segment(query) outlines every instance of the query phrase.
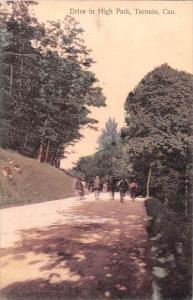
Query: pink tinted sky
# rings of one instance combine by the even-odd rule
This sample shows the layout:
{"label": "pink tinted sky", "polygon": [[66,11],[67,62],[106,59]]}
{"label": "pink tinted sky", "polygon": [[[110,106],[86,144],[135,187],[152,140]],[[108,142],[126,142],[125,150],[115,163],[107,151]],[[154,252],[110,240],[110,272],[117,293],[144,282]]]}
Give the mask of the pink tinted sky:
{"label": "pink tinted sky", "polygon": [[[87,46],[92,49],[92,56],[97,62],[92,68],[96,75],[107,99],[107,108],[93,108],[91,115],[99,121],[99,132],[86,128],[81,131],[85,137],[73,147],[69,147],[68,151],[72,152],[67,159],[62,161],[61,167],[66,168],[72,167],[79,157],[91,154],[95,152],[97,144],[96,142],[101,131],[109,117],[115,118],[120,128],[124,123],[124,111],[123,106],[128,93],[133,89],[146,73],[150,71],[155,67],[167,62],[172,67],[190,72],[192,72],[192,2],[186,1],[102,1],[77,1],[59,0],[55,1],[41,0],[34,10],[36,15],[40,21],[62,19],[69,14],[71,8],[88,10],[90,7],[96,11],[100,8],[112,9],[114,13],[117,8],[128,9],[133,12],[135,8],[144,9],[158,9],[161,15],[137,15],[133,13],[132,16],[115,14],[111,15],[100,15],[96,14],[92,15],[87,14],[83,15],[73,15],[81,24],[85,31],[84,38]],[[161,11],[165,8],[175,10],[175,15],[163,15]]]}

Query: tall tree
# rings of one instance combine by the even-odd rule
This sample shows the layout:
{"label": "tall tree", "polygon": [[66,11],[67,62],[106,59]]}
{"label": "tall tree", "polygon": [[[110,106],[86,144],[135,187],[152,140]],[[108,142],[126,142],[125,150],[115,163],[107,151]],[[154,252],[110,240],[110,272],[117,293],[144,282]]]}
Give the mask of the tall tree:
{"label": "tall tree", "polygon": [[190,74],[172,69],[166,63],[146,75],[134,90],[129,93],[125,104],[125,108],[128,114],[127,121],[128,126],[127,135],[127,144],[126,148],[128,156],[133,165],[134,170],[139,177],[140,181],[145,183],[148,177],[148,184],[150,183],[150,191],[164,199],[172,200],[176,200],[179,190],[179,186],[183,186],[183,178],[187,173],[187,169],[191,162],[192,123],[192,88],[193,78]]}
{"label": "tall tree", "polygon": [[102,130],[102,132],[101,137],[100,135],[98,142],[100,151],[101,150],[107,150],[113,145],[117,145],[120,141],[120,137],[117,128],[117,124],[114,119],[109,118],[105,125],[105,129]]}
{"label": "tall tree", "polygon": [[80,127],[87,123],[97,121],[88,117],[89,111],[88,106],[92,105],[97,106],[105,105],[105,98],[102,93],[102,89],[97,86],[97,80],[94,74],[88,70],[94,61],[90,57],[90,52],[85,45],[82,36],[83,30],[77,22],[71,17],[66,17],[63,22],[56,22],[50,21],[48,26],[39,23],[35,17],[31,15],[29,7],[38,3],[32,1],[7,1],[9,8],[1,19],[4,26],[9,35],[9,39],[5,43],[2,48],[2,63],[4,67],[2,81],[2,90],[6,90],[3,99],[5,113],[3,114],[4,124],[8,121],[7,132],[1,125],[1,129],[4,133],[4,141],[0,146],[11,148],[33,157],[37,157],[40,162],[44,161],[52,164],[58,167],[63,156],[64,152],[64,145],[72,141],[81,137],[79,131]]}

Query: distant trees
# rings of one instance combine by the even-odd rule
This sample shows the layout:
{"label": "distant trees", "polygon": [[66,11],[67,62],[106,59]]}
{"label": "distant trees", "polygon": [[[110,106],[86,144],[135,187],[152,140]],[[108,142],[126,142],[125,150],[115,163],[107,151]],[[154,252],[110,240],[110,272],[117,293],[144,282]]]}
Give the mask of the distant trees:
{"label": "distant trees", "polygon": [[99,138],[98,142],[99,146],[99,150],[107,150],[112,147],[111,146],[119,144],[120,140],[120,138],[119,134],[117,130],[117,124],[114,119],[109,118],[105,125],[105,129],[102,130],[102,133],[100,137]]}
{"label": "distant trees", "polygon": [[[90,51],[85,45],[82,36],[83,30],[77,22],[71,17],[67,16],[63,22],[57,22],[49,21],[48,26],[39,23],[35,17],[29,13],[29,6],[38,4],[34,1],[8,1],[6,6],[1,6],[0,18],[1,28],[0,35],[2,76],[1,85],[1,122],[0,126],[1,136],[0,146],[13,149],[29,156],[38,158],[42,162],[46,162],[59,167],[60,160],[63,156],[64,150],[64,146],[75,139],[80,139],[79,130],[80,126],[90,122],[92,123],[97,121],[87,117],[89,112],[88,105],[98,106],[105,105],[105,98],[102,93],[102,89],[96,85],[97,80],[94,74],[88,70],[94,62],[90,55]],[[6,39],[4,34],[6,31]]]}
{"label": "distant trees", "polygon": [[94,176],[98,175],[102,178],[109,176],[113,176],[120,177],[124,175],[127,176],[128,174],[129,168],[126,163],[125,158],[123,154],[123,142],[121,138],[117,128],[117,124],[114,119],[109,119],[106,123],[105,127],[102,131],[102,133],[98,140],[98,151],[94,154],[90,156],[80,158],[78,162],[76,167],[76,171],[88,178],[94,177]]}
{"label": "distant trees", "polygon": [[110,176],[114,176],[119,177],[128,175],[129,167],[126,162],[123,153],[123,149],[124,143],[117,128],[117,124],[114,119],[110,118],[106,123],[105,127],[106,128],[102,130],[102,133],[98,141],[99,146],[99,150],[97,154],[96,152],[96,156],[99,159],[98,164],[103,171],[104,172],[101,172],[103,176],[107,175]]}
{"label": "distant trees", "polygon": [[[159,196],[161,199],[169,201],[170,205],[176,205],[176,201],[180,198],[183,206],[187,205],[185,198],[180,196],[185,194],[186,185],[185,178],[188,178],[188,182],[191,183],[190,172],[192,161],[191,153],[192,137],[192,92],[193,76],[187,73],[178,71],[173,69],[166,64],[164,64],[146,75],[134,90],[130,92],[125,103],[125,108],[127,112],[127,142],[126,151],[130,162],[132,163],[133,169],[143,186],[144,190],[147,188],[147,194],[150,185],[150,193]],[[189,185],[188,192],[190,202],[190,194],[191,188]],[[149,178],[147,186],[146,185],[148,177]]]}

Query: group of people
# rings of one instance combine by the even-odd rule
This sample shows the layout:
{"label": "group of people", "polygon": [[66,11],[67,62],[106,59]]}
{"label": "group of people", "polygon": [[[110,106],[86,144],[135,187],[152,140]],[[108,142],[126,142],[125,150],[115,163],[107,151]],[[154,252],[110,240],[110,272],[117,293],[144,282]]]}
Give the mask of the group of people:
{"label": "group of people", "polygon": [[134,201],[136,197],[136,193],[138,188],[138,184],[134,178],[132,178],[129,184],[125,177],[120,178],[110,177],[104,182],[98,177],[100,176],[96,176],[93,180],[87,181],[89,182],[82,180],[80,176],[76,181],[75,188],[77,191],[78,196],[80,200],[84,199],[85,191],[86,187],[88,191],[93,192],[94,192],[95,198],[97,201],[99,199],[99,195],[101,191],[108,192],[111,194],[111,199],[114,200],[115,196],[115,192],[119,191],[120,195],[120,202],[123,202],[126,194],[127,193],[129,192],[132,199]]}

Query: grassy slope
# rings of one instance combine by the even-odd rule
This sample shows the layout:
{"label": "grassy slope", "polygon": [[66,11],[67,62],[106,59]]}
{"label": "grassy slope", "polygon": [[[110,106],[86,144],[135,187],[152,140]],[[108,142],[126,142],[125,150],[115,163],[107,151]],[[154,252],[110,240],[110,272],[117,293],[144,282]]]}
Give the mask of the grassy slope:
{"label": "grassy slope", "polygon": [[[48,165],[39,163],[33,159],[27,158],[14,152],[0,149],[0,207],[22,204],[26,204],[57,199],[64,198],[68,197],[73,195],[73,178],[63,173],[63,172]],[[2,167],[7,166],[13,167],[8,163],[9,156],[11,156],[15,164],[19,164],[23,174],[19,174],[13,171],[15,184],[12,184],[8,182],[7,178],[4,177],[2,173]]]}

